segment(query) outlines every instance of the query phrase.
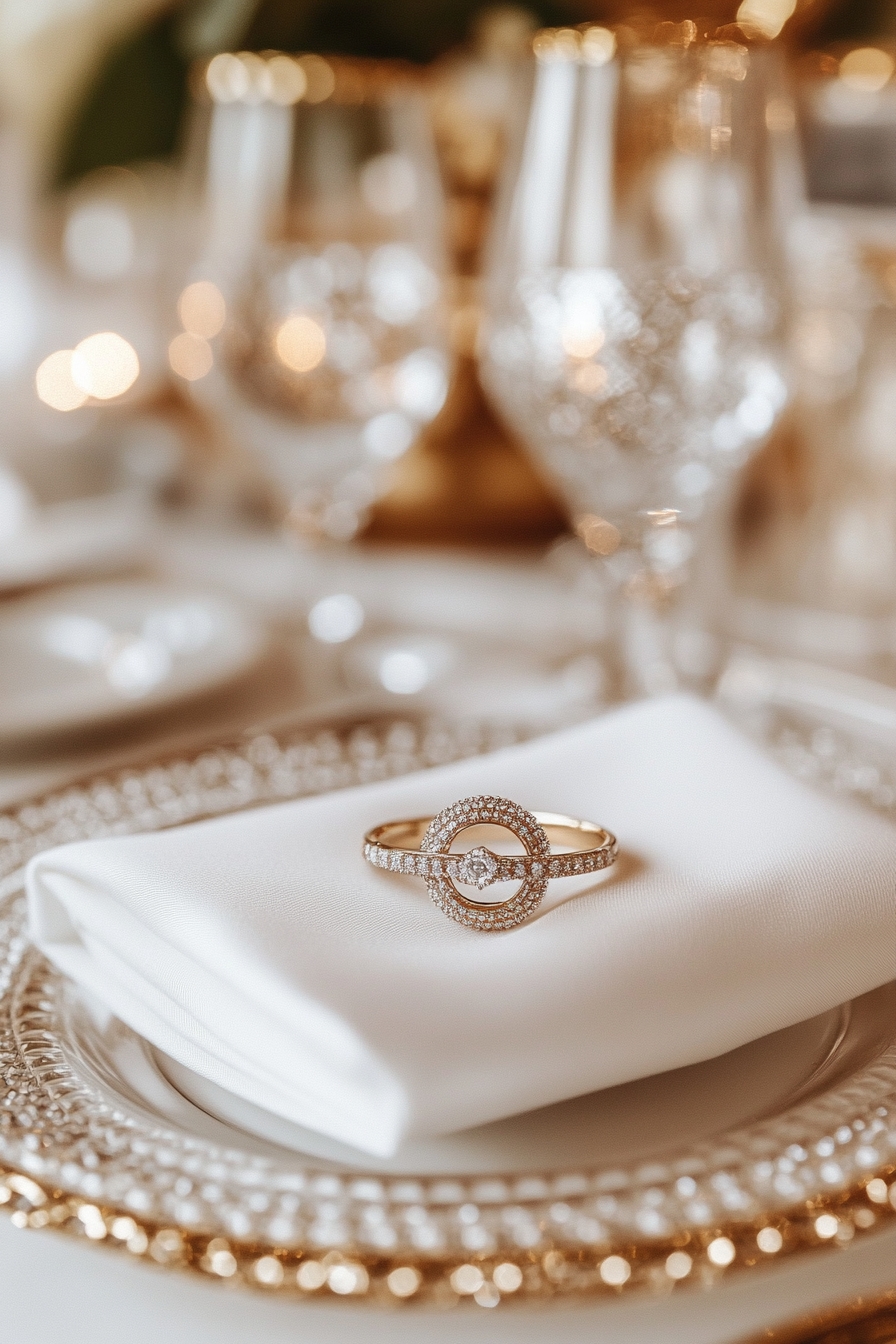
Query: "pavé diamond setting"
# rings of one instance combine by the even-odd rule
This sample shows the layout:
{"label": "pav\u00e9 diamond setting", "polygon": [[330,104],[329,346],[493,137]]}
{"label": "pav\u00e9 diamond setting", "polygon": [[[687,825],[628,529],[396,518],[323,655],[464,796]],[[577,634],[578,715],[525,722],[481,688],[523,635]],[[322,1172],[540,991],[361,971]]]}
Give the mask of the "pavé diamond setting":
{"label": "pav\u00e9 diamond setting", "polygon": [[[486,794],[460,800],[433,817],[386,823],[366,833],[363,855],[374,866],[394,872],[423,877],[434,903],[446,915],[470,929],[486,932],[510,930],[527,919],[539,907],[550,879],[589,874],[610,866],[617,856],[617,843],[613,834],[594,824],[558,814],[532,813],[508,799]],[[523,847],[523,854],[498,854],[481,844],[464,853],[451,851],[452,844],[465,830],[482,825],[498,826],[514,835]],[[518,890],[503,901],[479,901],[458,891],[456,882],[481,890],[504,881],[519,881]],[[551,840],[564,847],[559,853],[552,852]]]}
{"label": "pav\u00e9 diamond setting", "polygon": [[[421,850],[446,854],[457,837],[472,826],[487,824],[500,826],[516,836],[527,853],[524,858],[498,856],[481,847],[473,849],[453,864],[427,878],[427,886],[432,900],[443,913],[466,927],[479,931],[506,931],[523,922],[537,909],[546,891],[547,879],[542,871],[534,872],[531,865],[534,858],[550,855],[550,843],[546,833],[534,815],[510,800],[489,796],[476,796],[451,805],[434,817],[422,839]],[[518,866],[523,868],[519,889],[508,900],[498,903],[480,903],[459,893],[454,879],[481,889],[498,881],[516,877]]]}

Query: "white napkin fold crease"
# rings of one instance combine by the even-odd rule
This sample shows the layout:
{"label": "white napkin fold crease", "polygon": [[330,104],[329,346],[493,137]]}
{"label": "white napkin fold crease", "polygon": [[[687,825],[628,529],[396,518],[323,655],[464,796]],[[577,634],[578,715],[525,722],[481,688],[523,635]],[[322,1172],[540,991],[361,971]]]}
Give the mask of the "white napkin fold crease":
{"label": "white napkin fold crease", "polygon": [[[415,775],[156,833],[67,844],[33,859],[27,877],[32,937],[53,961],[157,1047],[209,1080],[286,1118],[378,1155],[391,1155],[405,1137],[449,1132],[713,1056],[833,1007],[896,976],[896,828],[869,813],[817,794],[779,768],[710,707],[687,696],[635,705],[537,741]],[[527,924],[504,934],[477,934],[447,919],[431,904],[421,880],[373,869],[361,857],[362,834],[380,821],[434,812],[475,792],[505,795],[533,810],[564,812],[596,821],[617,833],[622,853],[617,872],[552,884],[542,909]]]}

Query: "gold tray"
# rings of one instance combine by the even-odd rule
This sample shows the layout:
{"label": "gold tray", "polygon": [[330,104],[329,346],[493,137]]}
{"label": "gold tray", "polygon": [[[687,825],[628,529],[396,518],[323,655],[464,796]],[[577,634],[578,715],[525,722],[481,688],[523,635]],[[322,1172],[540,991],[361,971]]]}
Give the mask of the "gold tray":
{"label": "gold tray", "polygon": [[[26,944],[21,869],[31,854],[66,840],[155,829],[405,772],[504,745],[510,734],[494,728],[385,718],[260,734],[90,779],[0,815],[0,1073],[0,1200],[19,1226],[56,1228],[170,1266],[279,1293],[446,1304],[464,1296],[485,1308],[512,1299],[677,1290],[811,1249],[830,1251],[896,1218],[896,987],[891,986],[712,1061],[407,1149],[382,1164],[289,1126],[195,1078],[83,998]],[[806,774],[856,781],[853,792],[896,810],[896,787],[865,761],[849,733],[819,738],[817,723],[767,705],[762,728],[767,744]]]}

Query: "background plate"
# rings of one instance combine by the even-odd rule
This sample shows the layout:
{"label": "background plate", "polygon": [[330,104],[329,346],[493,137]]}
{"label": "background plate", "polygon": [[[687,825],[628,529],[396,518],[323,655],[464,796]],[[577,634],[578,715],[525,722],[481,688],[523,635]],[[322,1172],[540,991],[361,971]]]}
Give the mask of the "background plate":
{"label": "background plate", "polygon": [[0,610],[0,743],[94,727],[166,707],[215,688],[246,672],[258,659],[267,643],[263,627],[233,600],[191,587],[147,581],[123,581],[77,585],[6,603]]}

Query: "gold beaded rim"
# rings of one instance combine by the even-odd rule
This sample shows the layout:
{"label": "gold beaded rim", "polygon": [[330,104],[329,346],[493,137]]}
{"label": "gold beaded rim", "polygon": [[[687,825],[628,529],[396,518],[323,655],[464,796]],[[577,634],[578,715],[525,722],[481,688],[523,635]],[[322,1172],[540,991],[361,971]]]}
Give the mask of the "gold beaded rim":
{"label": "gold beaded rim", "polygon": [[513,1257],[471,1257],[465,1260],[374,1256],[334,1251],[324,1253],[193,1233],[177,1226],[142,1221],[127,1211],[99,1204],[48,1187],[21,1172],[0,1168],[0,1203],[17,1228],[56,1230],[118,1249],[136,1258],[265,1291],[305,1298],[316,1296],[392,1303],[410,1301],[448,1306],[464,1298],[489,1309],[505,1299],[551,1299],[583,1294],[612,1296],[634,1290],[666,1291],[694,1284],[707,1288],[724,1276],[808,1251],[840,1247],[896,1221],[896,1168],[836,1198],[809,1201],[766,1223],[734,1224],[647,1245],[607,1247],[599,1253],[552,1250]]}

